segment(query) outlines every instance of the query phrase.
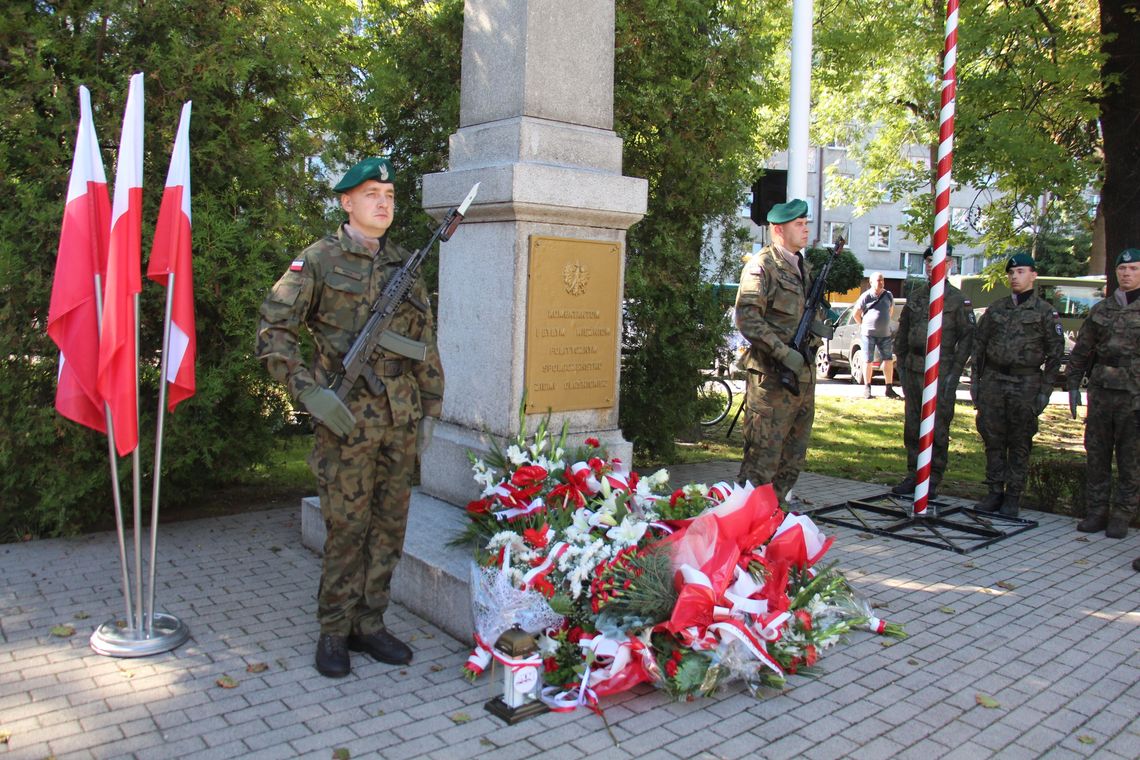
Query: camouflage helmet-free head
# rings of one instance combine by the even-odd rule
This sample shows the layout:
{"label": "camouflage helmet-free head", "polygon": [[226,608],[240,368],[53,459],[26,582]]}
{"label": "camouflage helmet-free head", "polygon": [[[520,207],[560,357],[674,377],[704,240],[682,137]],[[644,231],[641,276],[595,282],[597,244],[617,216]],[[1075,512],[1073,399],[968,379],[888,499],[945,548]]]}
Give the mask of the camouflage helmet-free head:
{"label": "camouflage helmet-free head", "polygon": [[1118,256],[1115,263],[1116,267],[1122,264],[1140,263],[1140,249],[1134,248],[1125,248]]}
{"label": "camouflage helmet-free head", "polygon": [[775,205],[768,213],[766,218],[769,223],[776,224],[784,224],[800,218],[805,218],[808,214],[808,204],[803,199],[794,199],[785,203]]}
{"label": "camouflage helmet-free head", "polygon": [[1016,267],[1029,267],[1036,272],[1036,263],[1029,253],[1022,251],[1018,251],[1011,254],[1006,263],[1005,270],[1007,272]]}
{"label": "camouflage helmet-free head", "polygon": [[347,171],[341,179],[333,188],[334,192],[341,193],[349,191],[368,180],[374,180],[385,183],[395,183],[395,171],[389,159],[382,157],[371,157],[362,160]]}

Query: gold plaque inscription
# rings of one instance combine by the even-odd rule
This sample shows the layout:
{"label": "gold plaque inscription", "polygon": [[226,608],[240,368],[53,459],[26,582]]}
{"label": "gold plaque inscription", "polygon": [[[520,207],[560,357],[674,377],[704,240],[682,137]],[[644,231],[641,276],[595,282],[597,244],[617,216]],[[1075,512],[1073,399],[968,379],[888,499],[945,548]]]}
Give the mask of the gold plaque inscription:
{"label": "gold plaque inscription", "polygon": [[615,403],[617,390],[614,386],[618,345],[618,320],[621,253],[619,243],[532,236],[530,242],[525,376],[528,414],[612,407]]}

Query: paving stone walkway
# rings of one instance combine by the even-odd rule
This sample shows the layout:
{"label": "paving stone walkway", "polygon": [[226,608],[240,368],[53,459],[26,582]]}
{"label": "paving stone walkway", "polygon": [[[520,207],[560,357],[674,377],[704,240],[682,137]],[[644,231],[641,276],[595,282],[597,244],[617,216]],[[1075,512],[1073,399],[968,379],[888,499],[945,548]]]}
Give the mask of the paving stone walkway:
{"label": "paving stone walkway", "polygon": [[[415,649],[414,664],[399,669],[353,655],[354,674],[342,680],[323,679],[312,668],[319,559],[300,545],[299,511],[278,510],[164,525],[160,533],[159,606],[188,624],[192,639],[173,652],[142,659],[114,659],[93,654],[87,640],[95,626],[123,612],[114,533],[0,546],[0,738],[0,758],[330,758],[341,747],[353,758],[625,758],[1007,758],[1140,758],[1140,577],[1129,565],[1140,553],[1140,533],[1121,540],[1077,534],[1072,518],[1032,513],[1040,527],[966,555],[839,528],[830,558],[843,568],[859,592],[879,605],[881,616],[906,626],[911,638],[896,644],[864,632],[826,653],[820,679],[792,677],[787,691],[757,701],[737,685],[711,698],[678,704],[648,686],[605,700],[605,720],[588,711],[541,716],[508,728],[484,711],[482,704],[497,693],[497,678],[471,685],[459,676],[468,646],[397,606],[389,614],[390,627]],[[883,487],[804,474],[796,493],[819,506],[884,491]],[[674,482],[713,482],[733,476],[735,464],[671,468]],[[70,638],[51,634],[58,624],[76,627]],[[237,683],[232,689],[216,685],[225,675]],[[979,694],[993,698],[993,708],[979,704]]]}

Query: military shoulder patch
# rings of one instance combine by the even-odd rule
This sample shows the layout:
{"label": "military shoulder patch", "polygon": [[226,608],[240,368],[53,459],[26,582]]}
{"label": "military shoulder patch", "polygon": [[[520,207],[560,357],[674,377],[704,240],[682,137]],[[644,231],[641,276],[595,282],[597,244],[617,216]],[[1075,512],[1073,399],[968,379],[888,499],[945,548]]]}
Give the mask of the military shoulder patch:
{"label": "military shoulder patch", "polygon": [[1063,337],[1063,328],[1060,322],[1055,322],[1055,329],[1056,333],[1059,337]]}
{"label": "military shoulder patch", "polygon": [[292,261],[289,269],[293,272],[299,272],[303,270],[305,262],[304,259],[296,259]]}

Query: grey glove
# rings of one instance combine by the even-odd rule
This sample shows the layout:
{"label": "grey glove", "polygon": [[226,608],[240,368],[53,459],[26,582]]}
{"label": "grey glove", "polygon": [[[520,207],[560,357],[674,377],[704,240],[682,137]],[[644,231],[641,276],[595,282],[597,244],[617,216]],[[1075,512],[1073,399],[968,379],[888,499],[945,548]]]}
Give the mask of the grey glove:
{"label": "grey glove", "polygon": [[782,364],[787,367],[799,376],[802,372],[805,366],[805,359],[799,351],[789,348],[780,360]]}
{"label": "grey glove", "polygon": [[313,417],[327,427],[338,436],[345,437],[354,428],[356,421],[354,416],[333,391],[319,386],[311,386],[300,394],[299,400]]}
{"label": "grey glove", "polygon": [[1071,415],[1073,419],[1077,419],[1077,407],[1082,406],[1081,394],[1079,386],[1074,386],[1069,389],[1069,404]]}
{"label": "grey glove", "polygon": [[1046,389],[1039,393],[1036,400],[1036,413],[1038,416],[1045,410],[1049,403],[1050,397],[1050,392]]}
{"label": "grey glove", "polygon": [[422,457],[423,454],[430,445],[433,438],[436,419],[432,417],[423,417],[419,423],[417,438],[417,454]]}

